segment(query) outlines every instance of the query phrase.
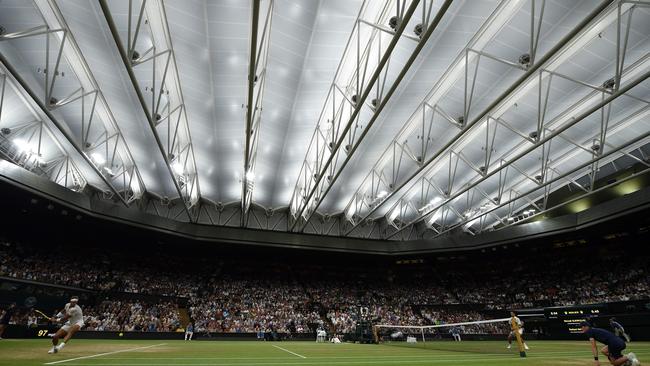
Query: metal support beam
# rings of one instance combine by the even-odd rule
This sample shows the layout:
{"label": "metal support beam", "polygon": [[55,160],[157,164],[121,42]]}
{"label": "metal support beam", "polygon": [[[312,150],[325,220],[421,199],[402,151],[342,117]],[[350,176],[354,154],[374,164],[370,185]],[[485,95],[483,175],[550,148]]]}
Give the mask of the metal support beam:
{"label": "metal support beam", "polygon": [[249,155],[251,139],[250,138],[252,127],[253,102],[254,88],[257,76],[256,72],[257,43],[259,16],[260,0],[252,0],[252,9],[250,43],[250,52],[248,79],[248,91],[246,117],[245,155],[244,164],[244,169],[242,179],[242,206],[241,227],[245,226],[246,222],[249,201],[247,205],[247,193],[249,192],[248,183],[254,184],[253,177],[253,173],[249,173]]}
{"label": "metal support beam", "polygon": [[528,148],[507,161],[498,168],[491,171],[486,174],[480,179],[470,184],[456,192],[448,198],[442,203],[430,210],[425,211],[421,216],[410,222],[404,227],[389,235],[389,239],[399,233],[407,227],[417,223],[440,207],[453,200],[494,175],[500,172],[514,162],[520,159],[568,129],[597,111],[606,106],[610,103],[650,77],[650,71],[644,73],[624,86],[594,106],[590,107],[584,112],[580,114],[570,121],[549,133]]}
{"label": "metal support beam", "polygon": [[[436,231],[437,235],[448,232],[455,228],[485,217],[489,214],[495,214],[498,209],[507,206],[511,207],[508,214],[504,219],[497,216],[497,220],[504,225],[516,222],[513,218],[513,206],[519,200],[524,199],[537,209],[536,215],[553,209],[547,207],[548,198],[553,191],[552,185],[565,180],[570,186],[576,186],[587,194],[594,192],[593,186],[585,187],[577,182],[576,178],[580,176],[580,170],[604,162],[613,162],[617,155],[624,156],[631,156],[625,149],[635,149],[639,143],[645,144],[649,134],[645,133],[619,146],[611,146],[607,153],[601,154],[593,154],[589,151],[593,158],[582,164],[563,173],[552,167],[548,168],[556,175],[546,179],[542,182],[536,182],[535,186],[524,193],[515,190],[522,182],[514,183],[510,189],[515,194],[510,196],[508,200],[495,203],[490,209],[462,219],[459,223],[455,224],[443,231]],[[612,129],[611,134],[614,129],[621,130],[626,128],[635,122],[642,122],[647,116],[650,109],[647,105],[618,123]],[[575,159],[575,153],[565,153],[554,163],[558,165],[565,160]],[[529,198],[530,195],[535,194],[542,189],[544,190],[542,197]],[[650,167],[650,164],[637,160],[643,165]],[[541,208],[534,202],[542,200]],[[568,203],[567,201],[553,207],[555,208]],[[580,147],[572,150],[580,152]],[[563,138],[560,133],[556,138]],[[565,186],[555,186],[556,189]],[[589,170],[585,174],[589,175]]]}
{"label": "metal support beam", "polygon": [[[134,65],[134,61],[138,61],[139,57],[134,57],[134,50],[146,3],[146,0],[143,0],[141,9],[139,14],[137,28],[132,41],[131,36],[131,18],[128,19],[129,29],[128,51],[125,49],[120,37],[119,32],[111,14],[110,8],[106,0],[99,0],[100,6],[109,27],[112,37],[119,52],[125,68],[129,76],[131,83],[140,103],[143,112],[148,122],[159,150],[164,160],[168,172],[171,177],[177,192],[183,204],[184,211],[191,222],[196,222],[196,217],[191,213],[192,203],[192,197],[184,194],[181,185],[180,179],[175,173],[169,153],[165,148],[158,133],[156,126],[158,122],[154,117],[158,109],[155,101],[158,90],[163,91],[162,85],[157,88],[153,87],[151,111],[149,109],[133,69]],[[191,162],[194,168],[194,176],[190,178],[192,185],[198,184],[198,178],[196,174],[193,151],[189,140],[190,150],[187,154],[192,153],[192,157]],[[166,79],[167,69],[173,55],[173,51],[169,49],[168,58],[162,80],[163,84]],[[179,121],[175,127],[175,131],[179,129],[180,119],[182,116],[186,119],[185,108],[180,108],[179,113]],[[174,147],[177,134],[174,131],[174,137],[172,143],[167,146]],[[187,159],[180,166],[185,172]],[[154,80],[156,79],[155,68],[155,59],[153,59],[154,71]],[[131,15],[131,2],[129,2],[129,15]],[[200,198],[200,193],[197,186],[197,193]],[[154,50],[154,56],[159,57]],[[176,67],[175,60],[173,67]]]}
{"label": "metal support beam", "polygon": [[[482,49],[492,38],[496,36],[506,23],[516,15],[522,2],[516,1],[505,1],[500,3],[483,24],[443,75],[436,83],[420,104],[406,121],[357,189],[355,194],[346,206],[346,210],[353,208],[355,214],[347,217],[358,216],[362,219],[356,222],[349,220],[350,224],[356,226],[360,222],[369,218],[373,211],[366,215],[363,211],[372,209],[390,197],[393,192],[399,176],[403,175],[403,171],[422,164],[432,152],[431,147],[432,136],[438,136],[439,132],[434,130],[434,125],[438,123],[435,128],[441,128],[446,132],[450,124],[462,132],[467,119],[463,116],[458,118],[453,117],[438,104],[439,100],[457,83],[470,58],[474,60],[480,56],[480,52],[466,52],[470,49]],[[367,203],[362,203],[358,208],[356,203],[357,197],[370,197]],[[386,176],[386,182],[374,183],[374,176]],[[418,154],[412,153],[410,145]]]}
{"label": "metal support beam", "polygon": [[[290,218],[294,220],[290,226],[290,230],[294,229],[302,219],[303,212],[311,205],[311,200],[317,190],[321,189],[320,185],[334,159],[339,157],[339,149],[347,137],[352,141],[353,135],[347,136],[358,117],[362,108],[367,108],[365,102],[388,62],[408,22],[417,8],[420,0],[413,0],[407,10],[402,14],[399,8],[399,0],[397,14],[395,18],[397,23],[395,33],[365,86],[361,78],[365,79],[365,74],[370,55],[364,53],[361,48],[360,39],[361,13],[357,20],[347,47],[333,83],[333,87],[328,95],[321,117],[325,113],[330,97],[335,98],[335,88],[341,68],[355,32],[357,36],[356,57],[356,70],[348,87],[355,93],[351,100],[350,107],[350,116],[342,129],[334,128],[336,118],[341,120],[344,104],[340,104],[337,110],[336,102],[332,102],[333,113],[332,118],[332,139],[327,146],[319,146],[319,139],[316,132],[323,126],[317,125],[316,130],[295,187],[290,204]],[[311,149],[315,149],[317,156],[316,168],[310,169],[309,157]],[[306,178],[305,186],[301,188],[302,175],[306,174],[311,169],[310,175]],[[371,36],[364,50],[369,50],[372,45],[372,38]],[[313,209],[307,212],[309,218],[313,213]],[[381,32],[374,28],[372,32]],[[327,155],[327,160],[323,162],[325,155]],[[300,190],[305,190],[305,195]],[[319,196],[316,201],[321,201]],[[381,53],[381,43],[379,49]]]}
{"label": "metal support beam", "polygon": [[[497,108],[512,94],[524,85],[528,81],[547,63],[555,59],[557,55],[581,33],[593,20],[614,2],[610,0],[607,0],[602,2],[578,24],[559,41],[542,57],[535,63],[529,65],[523,75],[522,75],[482,111],[475,116],[471,121],[464,120],[463,128],[425,161],[418,165],[416,169],[402,181],[394,184],[390,192],[363,217],[363,220],[369,218],[386,202],[395,194],[414,181],[434,163],[442,159],[449,150],[465,136],[469,135],[473,127],[491,116],[492,111]],[[345,232],[347,236],[358,226],[358,222]],[[463,108],[466,112],[469,107]]]}
{"label": "metal support beam", "polygon": [[[605,184],[595,189],[587,190],[582,193],[567,200],[559,203],[551,207],[545,207],[536,211],[532,214],[527,215],[521,220],[513,220],[509,221],[498,218],[501,225],[498,230],[533,219],[555,209],[569,204],[589,196],[633,178],[646,173],[650,170],[650,166],[643,164],[646,166],[641,170],[626,176],[620,180]],[[557,177],[557,180],[568,179],[570,175],[595,163],[617,154],[623,156],[628,153],[623,150],[641,142],[646,141],[650,137],[650,133],[645,133],[619,147],[611,150],[607,153],[601,156],[595,158]],[[526,197],[531,194],[536,190],[530,190],[520,194],[509,202],[509,204],[522,197]],[[446,232],[450,231],[457,227],[462,225],[462,223],[449,228]],[[498,207],[486,212],[481,216],[494,212]],[[434,236],[434,238],[445,233],[441,232]],[[554,182],[549,182],[545,184],[549,185]]]}
{"label": "metal support beam", "polygon": [[246,126],[244,170],[242,176],[242,194],[241,203],[242,207],[241,226],[246,226],[248,219],[248,213],[253,197],[255,166],[260,129],[264,90],[266,83],[266,68],[272,20],[274,0],[269,0],[269,5],[267,10],[261,35],[258,38],[260,19],[260,4],[262,0],[252,0],[252,10],[250,44],[250,53],[248,79],[248,91],[246,115]]}
{"label": "metal support beam", "polygon": [[[93,159],[93,163],[101,170],[106,172],[114,183],[121,184],[122,194],[125,200],[130,203],[141,198],[146,188],[128,145],[114,116],[81,50],[62,13],[54,0],[35,0],[35,4],[43,20],[49,29],[65,29],[65,42],[62,42],[61,52],[79,83],[79,88],[74,92],[63,98],[57,98],[58,102],[49,105],[51,109],[60,108],[67,105],[80,104],[81,118],[81,131],[77,132],[81,139],[80,144],[87,154],[103,146],[106,151],[105,156],[106,164],[101,164]],[[107,144],[99,141],[101,135],[110,135],[115,138],[111,155]],[[111,175],[107,173],[115,169],[122,170],[122,174]],[[54,87],[53,82],[48,93],[52,98]],[[90,137],[96,140],[90,143]],[[101,123],[93,124],[98,119]],[[120,175],[124,179],[118,181]],[[124,172],[128,172],[128,178]]]}
{"label": "metal support beam", "polygon": [[[349,150],[341,166],[337,168],[335,175],[328,180],[326,189],[320,196],[308,215],[305,219],[305,225],[316,211],[333,186],[367,134],[370,130],[403,79],[410,68],[417,58],[420,53],[448,10],[454,0],[446,0],[438,11],[431,23],[427,25],[426,30],[422,35],[415,49],[402,69],[386,94],[376,109],[360,135],[354,144]],[[305,226],[299,231],[303,232]],[[323,172],[327,171],[325,166]]]}
{"label": "metal support beam", "polygon": [[85,153],[83,148],[79,145],[74,137],[69,133],[67,128],[54,116],[50,110],[40,99],[27,83],[19,74],[15,68],[11,65],[4,55],[0,52],[0,61],[7,72],[11,77],[38,107],[41,111],[56,127],[74,149],[86,162],[99,177],[120,200],[127,208],[130,204],[120,195],[118,191],[112,183],[98,168],[93,162],[89,156]]}

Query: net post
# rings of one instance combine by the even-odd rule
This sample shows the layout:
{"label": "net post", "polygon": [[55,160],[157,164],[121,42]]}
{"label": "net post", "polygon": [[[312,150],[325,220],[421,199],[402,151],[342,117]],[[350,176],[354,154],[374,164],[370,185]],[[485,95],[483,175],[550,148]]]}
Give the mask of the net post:
{"label": "net post", "polygon": [[379,344],[378,329],[379,326],[377,325],[373,325],[373,338],[375,343],[378,344]]}
{"label": "net post", "polygon": [[515,335],[515,336],[519,350],[520,357],[524,358],[525,356],[526,358],[526,353],[524,347],[522,338],[519,331],[520,331],[519,325],[518,325],[513,316],[510,320],[511,328]]}
{"label": "net post", "polygon": [[425,339],[424,328],[423,326],[420,327],[422,339],[423,344],[425,343]]}

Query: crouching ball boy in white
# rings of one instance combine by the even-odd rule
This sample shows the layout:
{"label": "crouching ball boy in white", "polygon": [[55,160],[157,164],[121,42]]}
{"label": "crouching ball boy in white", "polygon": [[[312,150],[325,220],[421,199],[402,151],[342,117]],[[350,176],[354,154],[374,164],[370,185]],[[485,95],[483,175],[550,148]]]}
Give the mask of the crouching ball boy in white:
{"label": "crouching ball boy in white", "polygon": [[194,331],[194,327],[191,321],[187,326],[185,332],[185,341],[191,341],[193,336]]}
{"label": "crouching ball boy in white", "polygon": [[[70,299],[70,302],[66,304],[63,311],[58,314],[53,320],[54,320],[64,323],[52,338],[52,348],[47,352],[50,354],[56,353],[63,349],[68,341],[84,326],[82,309],[78,304],[78,297],[75,296]],[[63,342],[59,343],[59,338],[63,338]]]}

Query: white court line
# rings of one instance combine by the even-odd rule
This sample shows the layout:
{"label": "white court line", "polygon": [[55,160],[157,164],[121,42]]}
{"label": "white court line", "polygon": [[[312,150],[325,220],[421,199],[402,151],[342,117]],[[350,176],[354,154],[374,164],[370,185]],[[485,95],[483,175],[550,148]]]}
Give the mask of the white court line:
{"label": "white court line", "polygon": [[282,347],[275,345],[272,346],[274,347],[281,350],[289,353],[299,357],[303,359],[304,359],[308,358],[304,356],[286,349]]}
{"label": "white court line", "polygon": [[[75,363],[74,366],[168,366],[245,366],[304,365],[322,365],[324,361],[303,361],[295,360],[298,362],[258,362],[236,363],[85,363]],[[460,358],[438,359],[434,358],[426,360],[373,360],[371,356],[367,360],[341,361],[330,361],[326,363],[327,365],[343,364],[347,365],[352,364],[400,364],[405,362],[414,364],[425,363],[433,364],[444,363],[463,363],[475,361],[478,358]],[[483,360],[487,361],[513,361],[513,364],[523,359],[514,355],[499,357],[488,357]],[[567,359],[566,356],[550,356],[539,355],[527,358],[540,359]],[[577,360],[573,356],[570,361]]]}
{"label": "white court line", "polygon": [[98,354],[68,359],[44,363],[44,365],[51,365],[74,361],[79,360],[92,358],[121,353],[152,348],[162,346],[167,344],[165,342],[160,344],[153,345],[147,346],[134,348]]}
{"label": "white court line", "polygon": [[[325,363],[322,361],[300,361],[288,363],[284,362],[226,363],[85,363],[75,363],[74,366],[267,366],[306,365],[321,365],[325,364],[329,365],[344,364],[342,365],[359,364],[387,364],[385,365],[395,364],[399,365],[404,363],[419,364],[459,363],[474,362],[476,358],[470,359],[464,358],[443,359],[415,360],[375,360],[368,358],[367,360],[359,361],[330,361]],[[508,357],[491,357],[483,359],[486,361],[512,361],[512,365],[525,359],[513,355]],[[538,357],[528,357],[536,359],[566,359],[566,356],[552,356],[546,357],[540,356]],[[570,361],[575,361],[577,358],[571,358]]]}
{"label": "white court line", "polygon": [[[192,360],[215,361],[244,360],[265,360],[269,361],[280,360],[296,360],[292,357],[145,357],[107,357],[102,360]],[[347,356],[310,356],[309,359],[364,359],[371,358],[375,359],[398,358],[432,358],[431,354],[409,355],[375,355]],[[544,356],[549,355],[588,356],[592,354],[590,351],[552,351],[543,353]],[[483,353],[479,354],[471,354],[465,355],[462,357],[466,359],[473,358],[480,358],[494,356],[505,356],[505,353]],[[452,352],[448,353],[436,353],[436,357],[448,357],[457,356],[459,352]],[[426,351],[432,351],[427,348]],[[513,350],[512,354],[516,354]]]}

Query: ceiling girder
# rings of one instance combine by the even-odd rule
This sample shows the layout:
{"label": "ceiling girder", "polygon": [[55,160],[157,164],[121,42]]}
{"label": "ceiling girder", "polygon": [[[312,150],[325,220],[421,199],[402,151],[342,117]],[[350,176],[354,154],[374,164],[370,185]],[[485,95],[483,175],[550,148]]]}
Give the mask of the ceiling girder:
{"label": "ceiling girder", "polygon": [[[128,32],[126,46],[122,41],[112,15],[109,2],[100,0],[99,3],[134,90],[147,120],[168,172],[173,182],[189,221],[196,222],[197,207],[201,194],[189,124],[173,47],[165,10],[164,2],[157,0],[142,0],[138,12],[135,28],[133,26],[133,0],[128,1]],[[143,21],[149,29],[152,45],[140,54],[137,50],[139,37],[143,31]],[[141,65],[151,66],[151,85],[143,88],[147,81],[141,83],[136,76],[134,69]],[[166,147],[163,143],[159,129],[164,129],[166,124]],[[146,101],[143,91],[151,92],[151,101]]]}
{"label": "ceiling girder", "polygon": [[264,93],[266,81],[266,71],[272,21],[274,0],[268,0],[269,4],[264,16],[262,32],[259,36],[260,12],[261,0],[252,0],[252,10],[249,59],[248,88],[246,115],[246,126],[244,170],[242,176],[242,196],[241,201],[242,207],[241,226],[245,227],[248,219],[248,212],[253,198],[255,166],[258,146]]}
{"label": "ceiling girder", "polygon": [[[146,189],[139,170],[128,145],[110,107],[109,106],[99,85],[79,46],[62,13],[54,0],[35,0],[35,4],[43,19],[50,28],[60,28],[66,30],[66,37],[65,47],[62,46],[63,55],[67,60],[79,80],[80,87],[75,91],[51,106],[52,110],[79,101],[81,105],[81,144],[88,153],[103,147],[105,151],[103,158],[107,163],[101,164],[93,159],[93,163],[108,169],[102,169],[115,181],[121,177],[122,194],[124,199],[130,203],[141,198]],[[91,97],[89,119],[85,119],[86,99]],[[92,123],[98,120],[102,122],[101,127],[96,127]],[[109,149],[108,141],[113,139],[113,149]],[[50,88],[50,95],[53,89],[53,84]],[[107,138],[100,140],[102,135]],[[96,139],[91,143],[91,138]]]}
{"label": "ceiling girder", "polygon": [[[509,204],[523,198],[529,201],[531,205],[536,206],[537,210],[531,213],[524,214],[523,210],[517,214],[513,212],[509,213],[506,217],[498,217],[498,222],[503,224],[496,229],[500,229],[535,218],[559,207],[567,205],[629,180],[646,173],[650,171],[650,165],[643,161],[644,168],[622,178],[603,185],[597,188],[591,187],[584,189],[583,193],[575,196],[568,200],[563,201],[551,207],[547,207],[546,203],[551,192],[550,188],[552,183],[561,180],[566,180],[571,179],[570,176],[585,168],[590,168],[593,164],[610,159],[612,162],[618,156],[626,156],[630,155],[624,149],[632,148],[639,143],[647,144],[650,133],[646,133],[633,139],[618,147],[613,148],[606,153],[591,160],[571,170],[556,177],[551,181],[544,183],[541,187],[550,189],[545,189],[541,198],[533,199],[529,198],[530,194],[536,193],[538,188],[522,193],[520,193],[503,204]],[[450,231],[457,227],[464,225],[468,222],[484,217],[489,213],[493,214],[496,210],[503,206],[498,206],[484,213],[477,217],[456,224],[445,232]],[[543,205],[541,206],[534,205],[535,201],[542,199]],[[445,233],[441,232],[433,237]],[[522,215],[521,219],[517,218]]]}
{"label": "ceiling girder", "polygon": [[[393,139],[357,189],[354,198],[362,195],[371,197],[373,204],[362,207],[355,213],[366,220],[388,199],[397,191],[396,186],[400,183],[396,180],[400,175],[407,143],[414,131],[423,131],[417,137],[421,144],[429,145],[431,132],[434,122],[434,118],[438,116],[462,132],[468,119],[464,116],[460,118],[454,118],[436,102],[447,93],[454,83],[464,72],[466,80],[468,72],[466,66],[480,54],[476,52],[468,52],[469,49],[479,49],[485,46],[516,13],[520,6],[520,1],[514,0],[500,3],[493,13],[485,22],[445,73],[436,83],[432,89],[404,124],[404,126]],[[374,174],[384,174],[384,170],[390,170],[389,174],[392,178],[389,184],[379,187],[372,186],[371,190],[367,193],[368,183],[368,178]],[[420,168],[430,152],[421,149],[420,155],[411,160]],[[352,227],[346,229],[347,234],[351,233],[356,227],[358,223],[352,223]],[[462,103],[467,104],[467,92],[465,92],[465,99]],[[468,108],[466,104],[463,109],[467,112]],[[350,208],[351,200],[345,208]],[[467,82],[465,82],[465,90],[467,90]]]}
{"label": "ceiling girder", "polygon": [[[420,0],[411,1],[408,12],[403,15],[404,6],[400,9],[400,0],[396,0],[397,8],[396,14],[393,18],[396,30],[386,50],[382,52],[381,42],[382,30],[376,27],[368,26],[371,31],[369,36],[364,35],[363,48],[361,42],[361,26],[367,26],[359,20],[369,16],[366,12],[376,12],[370,23],[383,23],[391,13],[390,9],[391,1],[386,0],[382,7],[370,7],[364,2],[360,10],[323,107],[320,117],[310,143],[289,204],[290,211],[291,231],[297,225],[319,186],[323,177],[329,168],[339,149],[362,109],[366,107],[365,101],[380,77],[383,69],[390,59],[391,54]],[[379,59],[371,77],[366,83],[365,77],[369,61],[373,46],[378,48]],[[324,128],[328,137],[321,142],[319,131]],[[350,115],[342,126],[343,116],[347,111]],[[356,126],[350,137],[356,133]],[[315,161],[311,163],[312,155]],[[308,210],[307,215],[312,215]]]}
{"label": "ceiling girder", "polygon": [[[378,99],[380,102],[373,111],[372,116],[354,144],[350,144],[346,147],[347,153],[341,165],[337,168],[335,162],[329,178],[324,181],[323,186],[319,187],[319,181],[322,181],[322,177],[326,172],[328,165],[326,164],[315,183],[312,194],[317,188],[321,190],[316,201],[304,219],[305,223],[308,222],[311,216],[318,208],[336,181],[366,135],[397,88],[400,83],[435,30],[451,5],[452,1],[445,1],[433,19],[429,18],[432,7],[432,3],[429,4],[429,14],[426,13],[426,0],[423,4],[423,16],[422,23],[425,29],[415,48],[407,61],[385,95]],[[403,32],[403,27],[399,27],[394,34],[391,45],[396,44]],[[360,104],[364,103],[368,95],[371,91],[374,81],[372,81],[364,92]],[[339,152],[338,147],[343,140],[341,139],[335,150],[330,156],[329,162]],[[390,46],[384,55],[382,62],[385,58],[389,63],[391,50]],[[414,12],[417,3],[412,3],[407,13],[407,17],[412,7]],[[379,78],[382,63],[380,63],[375,75]],[[408,22],[405,17],[401,24],[405,26]],[[358,105],[355,112],[360,110],[363,105]],[[300,220],[302,212],[296,217]],[[342,137],[347,133],[345,130]],[[304,225],[300,230],[304,230]],[[350,123],[354,120],[351,118]],[[309,202],[309,197],[306,202]],[[302,210],[307,206],[305,205]]]}
{"label": "ceiling girder", "polygon": [[[69,125],[61,122],[59,117],[54,115],[53,111],[61,106],[57,104],[58,100],[52,96],[55,94],[55,83],[58,76],[58,70],[64,51],[65,42],[76,45],[69,31],[63,28],[51,29],[47,24],[21,32],[0,35],[0,41],[8,41],[25,37],[30,37],[43,35],[45,39],[44,45],[46,58],[44,68],[43,92],[45,96],[43,101],[37,92],[32,89],[29,84],[11,64],[5,54],[0,54],[0,60],[7,76],[11,77],[10,81],[15,84],[16,93],[21,93],[31,100],[52,123],[60,133],[79,155],[100,178],[110,190],[112,195],[116,196],[127,208],[135,196],[126,189],[121,192],[114,186],[115,180],[112,173],[103,171],[99,165],[89,155],[85,143],[83,130],[79,134],[81,141],[70,132]],[[95,101],[99,93],[98,89],[84,93],[81,81],[77,78],[82,91],[79,97],[67,100],[67,104],[78,104],[82,112],[82,127],[91,122],[96,105]],[[54,69],[50,69],[50,38],[51,34],[60,34],[60,44],[56,52]],[[68,172],[76,176],[81,176],[74,162],[66,155],[65,183],[67,187]],[[89,119],[85,121],[85,103],[87,97],[93,100]],[[53,134],[49,134],[52,140],[56,140]],[[39,135],[39,151],[42,139]],[[115,124],[115,131],[120,131]],[[124,164],[120,164],[119,168],[123,168]],[[102,128],[106,130],[106,125]]]}
{"label": "ceiling girder", "polygon": [[[19,95],[26,108],[29,109],[35,119],[28,122],[5,125],[0,135],[0,157],[35,174],[46,178],[53,182],[72,190],[79,191],[84,189],[87,183],[74,161],[68,154],[49,127],[31,107],[23,95]],[[7,84],[12,83],[9,88],[19,93],[19,87],[11,80],[7,80],[8,76],[4,73],[0,73],[0,122],[3,118],[3,108],[7,91]],[[53,144],[57,151],[56,155],[44,157],[42,149],[47,143]],[[26,146],[19,146],[16,139],[21,139]],[[36,139],[36,149],[27,149],[27,146],[33,146]],[[13,136],[11,141],[9,135]]]}
{"label": "ceiling girder", "polygon": [[[398,234],[407,227],[419,222],[438,208],[447,204],[489,178],[500,172],[538,148],[544,145],[562,133],[599,110],[607,107],[610,103],[650,77],[650,71],[647,71],[601,101],[575,117],[556,129],[550,132],[526,149],[507,161],[501,163],[498,167],[487,172],[481,178],[462,188],[455,192],[434,208],[425,211],[418,217],[412,220],[405,226],[390,235],[389,238]],[[551,180],[542,177],[542,181],[538,184],[545,186],[559,179],[558,177]],[[600,159],[596,158],[592,163],[597,163]],[[593,191],[593,183],[591,183],[590,191]],[[644,133],[641,137],[647,137]],[[600,157],[605,155],[601,153]],[[507,201],[512,203],[512,200]]]}
{"label": "ceiling girder", "polygon": [[[417,168],[402,181],[394,185],[381,201],[375,206],[370,208],[364,219],[368,218],[373,214],[390,198],[409,184],[413,182],[435,164],[445,158],[446,152],[451,150],[456,144],[479,129],[473,127],[480,124],[489,118],[498,119],[504,108],[504,102],[515,93],[524,89],[536,81],[535,75],[546,64],[546,69],[553,70],[547,64],[556,67],[561,60],[567,56],[562,53],[568,45],[572,45],[575,38],[598,16],[609,7],[610,12],[615,11],[615,7],[610,7],[613,1],[604,1],[598,6],[549,50],[543,57],[528,65],[526,72],[522,75],[471,121],[464,118],[463,123],[463,128],[426,160],[419,164]],[[468,67],[464,67],[465,73],[464,93],[466,100],[471,100],[467,92],[471,92],[472,87],[468,82]],[[439,81],[430,94],[438,98],[447,91],[437,91],[438,87],[443,85]],[[464,60],[472,53],[465,51],[461,63],[470,64]],[[471,106],[464,101],[465,118]],[[356,228],[355,224],[345,232],[347,236]],[[539,130],[536,136],[542,135]],[[484,175],[488,167],[484,167]],[[501,110],[497,114],[495,110]]]}

